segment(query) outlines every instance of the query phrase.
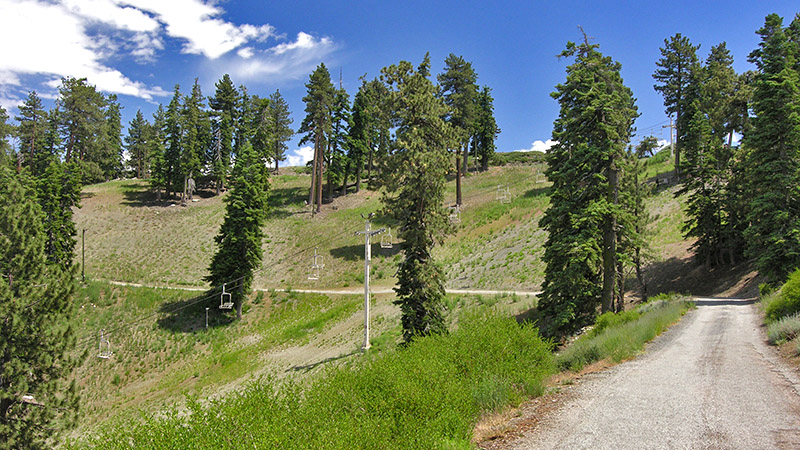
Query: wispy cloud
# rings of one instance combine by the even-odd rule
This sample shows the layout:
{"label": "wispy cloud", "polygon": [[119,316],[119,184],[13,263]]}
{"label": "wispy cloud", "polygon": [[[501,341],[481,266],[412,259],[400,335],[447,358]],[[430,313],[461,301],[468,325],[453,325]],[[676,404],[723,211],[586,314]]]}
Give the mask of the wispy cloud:
{"label": "wispy cloud", "polygon": [[[118,51],[116,44],[110,37],[102,35],[89,36],[87,29],[90,23],[101,19],[86,12],[87,7],[69,4],[44,3],[36,1],[8,0],[0,3],[0,41],[15,44],[0,46],[0,83],[19,84],[20,75],[42,74],[52,76],[49,86],[57,85],[61,76],[85,77],[101,91],[130,95],[150,100],[155,96],[169,95],[162,89],[129,79],[119,71],[103,63],[102,59]],[[103,21],[123,27],[138,29],[145,28],[142,22],[137,22],[133,15],[119,15],[109,14]],[[36,28],[47,32],[30,32],[30,18],[36,18]],[[99,5],[109,6],[109,2],[94,1]]]}
{"label": "wispy cloud", "polygon": [[247,80],[256,79],[263,81],[273,81],[277,79],[295,79],[306,75],[323,59],[335,50],[336,46],[331,38],[325,37],[318,38],[300,31],[294,41],[283,43],[267,49],[248,55],[239,54],[240,58],[230,58],[225,65],[229,73],[237,79]]}
{"label": "wispy cloud", "polygon": [[[226,59],[223,63],[232,67],[229,71],[244,80],[256,77],[275,79],[296,78],[307,73],[323,57],[334,49],[331,38],[318,38],[300,31],[294,41],[268,45],[269,40],[281,41],[270,24],[236,24],[223,19],[225,10],[213,0],[1,0],[0,5],[0,40],[10,45],[0,46],[0,86],[22,85],[21,77],[35,75],[48,77],[45,86],[55,87],[63,76],[84,77],[102,91],[139,97],[148,100],[170,94],[161,88],[131,79],[120,71],[115,64],[126,59],[147,65],[156,61],[170,39],[181,43],[181,53],[198,55],[208,60]],[[32,32],[30,23],[34,17],[37,29],[47,32]]]}
{"label": "wispy cloud", "polygon": [[532,143],[530,148],[526,149],[520,149],[514,151],[527,152],[535,151],[542,152],[546,152],[554,145],[558,142],[551,139],[545,141],[537,140]]}

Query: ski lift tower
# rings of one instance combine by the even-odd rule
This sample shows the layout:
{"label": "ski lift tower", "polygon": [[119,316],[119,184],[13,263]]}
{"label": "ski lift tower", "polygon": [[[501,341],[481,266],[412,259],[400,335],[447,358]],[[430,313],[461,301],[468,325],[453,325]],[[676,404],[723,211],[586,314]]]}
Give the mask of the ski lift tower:
{"label": "ski lift tower", "polygon": [[[369,305],[370,297],[369,282],[371,251],[370,237],[386,232],[385,228],[381,228],[376,230],[371,230],[370,224],[370,220],[375,214],[371,213],[366,216],[362,215],[366,222],[364,231],[355,232],[356,235],[365,235],[365,245],[364,292],[364,309],[365,313],[364,320],[364,341],[363,350],[367,351],[370,347],[369,332]],[[382,248],[387,248],[384,244]]]}

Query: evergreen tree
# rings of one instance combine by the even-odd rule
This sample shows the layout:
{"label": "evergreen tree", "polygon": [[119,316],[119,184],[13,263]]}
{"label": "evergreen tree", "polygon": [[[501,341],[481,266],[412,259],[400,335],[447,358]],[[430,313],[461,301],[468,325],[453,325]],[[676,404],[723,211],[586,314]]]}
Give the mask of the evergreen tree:
{"label": "evergreen tree", "polygon": [[268,201],[268,170],[252,149],[248,142],[241,149],[234,166],[230,192],[224,200],[226,204],[226,215],[219,232],[215,239],[218,249],[212,259],[209,269],[210,273],[205,279],[211,283],[212,288],[218,288],[227,283],[233,282],[232,298],[237,312],[237,318],[241,318],[243,303],[252,286],[253,272],[261,265],[262,257],[263,226],[266,216]]}
{"label": "evergreen tree", "polygon": [[46,133],[48,126],[48,116],[36,91],[31,91],[23,104],[19,106],[19,114],[16,118],[19,124],[17,128],[17,136],[19,140],[19,150],[22,156],[23,166],[28,167],[33,175],[40,174],[47,166],[54,155],[48,151],[46,143]]}
{"label": "evergreen tree", "polygon": [[254,127],[256,120],[256,113],[255,109],[254,96],[250,96],[245,85],[240,85],[236,103],[235,118],[234,143],[234,155],[238,154],[239,150],[244,143],[249,142],[253,139]]}
{"label": "evergreen tree", "polygon": [[218,195],[223,188],[228,175],[233,149],[233,140],[236,127],[237,115],[236,111],[238,95],[233,83],[228,74],[225,74],[222,79],[215,84],[216,89],[215,96],[209,98],[209,105],[214,119],[212,124],[213,142],[213,148],[211,157],[212,165],[212,173],[216,182],[216,191]]}
{"label": "evergreen tree", "polygon": [[605,311],[611,311],[618,270],[617,228],[620,221],[619,174],[637,112],[631,91],[623,83],[620,74],[621,65],[600,53],[595,45],[586,40],[580,45],[570,42],[560,56],[576,58],[574,63],[567,67],[567,82],[557,86],[552,96],[560,103],[560,113],[554,124],[553,139],[558,142],[546,155],[548,165],[547,176],[553,183],[551,203],[540,224],[549,232],[545,248],[545,278],[540,309],[550,321],[548,332],[553,335],[567,335],[592,321],[598,304]]}
{"label": "evergreen tree", "polygon": [[472,140],[474,157],[480,161],[481,171],[487,171],[491,157],[494,155],[496,148],[495,141],[500,130],[494,117],[494,110],[493,99],[491,93],[491,88],[484,86],[477,96],[477,117]]}
{"label": "evergreen tree", "polygon": [[[366,83],[362,78],[362,84],[355,96],[353,101],[350,126],[348,130],[348,143],[347,147],[348,151],[347,157],[349,162],[353,167],[355,179],[355,191],[359,193],[365,158],[365,156],[371,152],[372,122],[372,117],[369,113],[369,92],[366,88]],[[347,183],[346,185],[347,173],[342,186],[342,195],[346,195]]]}
{"label": "evergreen tree", "polygon": [[54,160],[36,180],[37,195],[44,217],[43,225],[46,239],[45,246],[45,253],[49,262],[57,264],[66,269],[72,267],[73,263],[77,232],[73,217],[73,210],[80,207],[81,191],[81,181],[80,168],[76,162],[64,163]]}
{"label": "evergreen tree", "polygon": [[445,332],[446,328],[442,314],[442,302],[445,292],[443,270],[433,261],[432,250],[435,244],[441,243],[449,229],[448,214],[443,208],[445,179],[449,166],[448,149],[457,144],[453,131],[443,119],[448,109],[436,94],[436,88],[429,79],[430,60],[427,54],[417,70],[407,61],[383,69],[381,77],[388,87],[395,138],[392,143],[392,152],[387,164],[395,176],[388,179],[383,201],[387,212],[398,222],[404,255],[398,271],[397,303],[401,307],[403,333],[406,343],[417,336]]}
{"label": "evergreen tree", "polygon": [[161,189],[167,190],[169,175],[166,154],[165,138],[166,134],[166,113],[160,103],[159,106],[153,116],[153,123],[145,128],[145,139],[147,146],[147,153],[151,159],[151,172],[150,182],[151,188],[156,191],[157,199],[161,200]]}
{"label": "evergreen tree", "polygon": [[183,133],[181,144],[180,165],[184,189],[181,199],[183,204],[193,199],[193,193],[189,185],[189,179],[199,176],[205,161],[206,149],[210,147],[211,131],[210,121],[204,107],[202,94],[199,82],[195,79],[191,94],[185,97],[182,111]]}
{"label": "evergreen tree", "polygon": [[0,105],[0,168],[17,163],[12,159],[15,155],[12,154],[11,146],[8,140],[12,133],[13,127],[8,122],[9,118],[8,114],[4,108]]}
{"label": "evergreen tree", "polygon": [[347,132],[351,118],[349,99],[347,91],[341,88],[336,90],[331,115],[332,123],[330,133],[327,140],[329,149],[327,153],[326,163],[328,168],[327,177],[326,197],[330,199],[333,195],[333,186],[346,177],[346,168]]}
{"label": "evergreen tree", "polygon": [[277,173],[280,161],[286,160],[286,152],[288,148],[287,142],[291,139],[294,133],[291,127],[293,120],[290,116],[290,113],[288,104],[278,89],[269,97],[266,108],[264,108],[260,118],[260,125],[259,130],[263,128],[265,149],[264,150],[265,160],[272,160],[275,165],[275,172]]}
{"label": "evergreen tree", "polygon": [[128,128],[128,135],[125,140],[131,166],[134,170],[137,178],[141,179],[147,177],[149,173],[150,157],[148,153],[149,148],[148,135],[148,131],[149,125],[142,115],[141,110],[137,110],[136,116],[130,122]]}
{"label": "evergreen tree", "polygon": [[115,94],[111,94],[106,100],[105,117],[103,128],[103,134],[100,140],[100,145],[96,148],[98,152],[91,160],[95,161],[100,167],[106,180],[120,176],[123,170],[122,164],[123,158],[123,144],[121,118],[121,107]]}
{"label": "evergreen tree", "polygon": [[24,176],[14,175],[9,167],[0,167],[0,449],[36,449],[53,448],[56,444],[55,439],[63,429],[75,425],[78,403],[74,381],[67,383],[70,375],[77,362],[71,355],[75,339],[70,323],[74,308],[71,298],[74,288],[72,267],[47,263],[45,251],[46,239],[42,224],[43,214],[35,201],[36,195],[21,182]]}
{"label": "evergreen tree", "polygon": [[[440,92],[449,110],[446,116],[447,120],[453,127],[457,134],[458,144],[456,151],[456,205],[462,205],[461,178],[467,169],[467,159],[469,140],[473,133],[477,114],[476,101],[478,93],[478,89],[476,84],[477,76],[471,64],[465,61],[462,56],[457,56],[451,53],[445,60],[445,71],[437,76]],[[461,155],[463,155],[463,169],[462,166]]]}
{"label": "evergreen tree", "polygon": [[748,254],[753,257],[760,273],[776,284],[783,282],[792,271],[800,265],[800,180],[800,86],[797,61],[798,55],[797,47],[789,38],[782,25],[782,18],[775,14],[767,16],[763,27],[757,31],[761,41],[758,48],[750,54],[749,60],[757,66],[758,72],[755,79],[752,108],[755,115],[752,119],[752,129],[745,136],[745,144],[750,152],[747,164],[750,202],[747,217],[750,225],[745,232]]}
{"label": "evergreen tree", "polygon": [[181,149],[183,140],[184,126],[184,121],[181,111],[181,103],[182,96],[179,85],[175,84],[174,94],[167,108],[165,118],[165,149],[164,168],[166,177],[166,193],[168,200],[176,190],[183,182],[181,171]]}
{"label": "evergreen tree", "polygon": [[327,146],[327,137],[330,132],[332,124],[332,110],[335,98],[335,89],[330,79],[330,75],[325,65],[321,63],[310,76],[309,82],[306,84],[307,94],[303,99],[306,105],[306,115],[297,133],[304,134],[300,142],[302,144],[309,142],[314,142],[314,157],[312,163],[312,184],[308,203],[312,206],[312,210],[319,212],[322,201],[322,183],[324,154]]}
{"label": "evergreen tree", "polygon": [[106,114],[106,101],[102,94],[96,91],[95,86],[88,84],[85,78],[77,79],[68,77],[62,79],[57,106],[60,110],[57,116],[59,120],[59,128],[65,151],[65,161],[70,162],[73,158],[80,161],[85,183],[101,181],[110,174],[104,172],[104,166],[107,170],[112,165],[104,157],[107,148],[105,140],[110,134],[106,128],[108,124]]}
{"label": "evergreen tree", "polygon": [[[660,48],[662,58],[655,64],[659,67],[652,76],[658,84],[654,85],[654,89],[663,95],[666,114],[676,114],[676,132],[679,137],[685,122],[682,112],[686,103],[685,90],[690,82],[691,72],[698,66],[698,59],[696,53],[700,46],[693,46],[689,39],[678,33],[670,38],[664,40],[664,47]],[[676,173],[680,178],[681,172],[680,154],[683,144],[679,138],[675,146],[675,167]]]}

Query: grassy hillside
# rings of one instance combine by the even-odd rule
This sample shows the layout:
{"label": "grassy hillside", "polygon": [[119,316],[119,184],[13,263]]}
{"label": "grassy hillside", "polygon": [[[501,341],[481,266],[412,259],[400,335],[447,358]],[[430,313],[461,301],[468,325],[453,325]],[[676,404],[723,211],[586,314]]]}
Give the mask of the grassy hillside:
{"label": "grassy hillside", "polygon": [[[270,216],[265,228],[264,267],[256,276],[255,286],[264,289],[246,304],[243,321],[235,323],[217,313],[218,298],[204,298],[202,279],[214,248],[213,241],[225,210],[221,197],[199,195],[199,200],[184,208],[171,202],[157,202],[144,183],[135,180],[115,181],[86,188],[82,208],[76,211],[77,229],[86,228],[86,271],[89,282],[80,292],[76,327],[85,359],[76,376],[82,398],[83,417],[75,436],[102,431],[136,417],[141,412],[154,413],[171,404],[185,405],[185,398],[220,398],[258,378],[303,380],[315,378],[321,369],[358,360],[363,339],[362,297],[357,295],[332,296],[273,291],[269,288],[355,288],[363,282],[363,241],[352,233],[364,227],[361,214],[380,210],[380,193],[369,191],[338,198],[313,219],[304,203],[309,176],[291,172],[272,179]],[[508,166],[469,176],[464,183],[464,209],[451,237],[435,251],[447,274],[449,287],[508,290],[540,288],[543,278],[542,247],[547,235],[537,224],[549,202],[548,187],[539,166]],[[681,200],[674,197],[674,187],[660,186],[649,200],[652,268],[686,254],[687,244],[679,229],[684,217]],[[528,316],[535,307],[536,299],[510,296],[449,296],[446,301],[450,327],[456,329],[463,312],[499,311],[502,316]],[[372,344],[376,353],[395,346],[400,335],[399,312],[392,295],[372,296]],[[373,246],[373,280],[376,286],[393,286],[399,247],[387,250]],[[320,281],[306,279],[315,246],[326,261]],[[97,358],[99,330],[105,329],[115,354],[108,360]],[[199,291],[110,285],[109,280],[155,285],[198,287]],[[508,204],[496,200],[497,185],[507,185],[512,195]],[[657,173],[669,168],[666,161],[654,161],[648,169]],[[448,198],[454,198],[454,182],[448,182]],[[205,307],[210,307],[209,328],[205,327]],[[375,226],[392,226],[378,218]]]}
{"label": "grassy hillside", "polygon": [[[143,181],[119,180],[87,187],[75,218],[79,230],[86,229],[85,270],[91,278],[158,285],[206,286],[202,280],[214,249],[214,239],[224,216],[224,198],[202,192],[189,207],[179,207],[175,201],[157,202]],[[445,245],[436,249],[436,255],[448,268],[450,287],[503,288],[537,289],[541,281],[538,252],[545,236],[537,229],[538,218],[547,204],[546,184],[538,166],[508,166],[468,176],[463,187],[464,209],[459,223]],[[380,211],[380,192],[363,190],[359,193],[337,198],[313,218],[304,203],[310,179],[308,175],[294,173],[272,177],[269,219],[265,227],[264,266],[256,275],[255,286],[259,288],[278,288],[349,287],[363,282],[363,239],[353,234],[365,226],[361,214]],[[373,284],[391,286],[399,249],[385,250],[376,245],[373,251]],[[324,258],[325,267],[318,282],[307,279],[315,246]],[[510,205],[496,201],[497,185],[507,186],[512,196]],[[448,183],[447,199],[455,199],[455,182]],[[392,226],[379,216],[374,226]],[[514,268],[521,266],[534,269],[521,271]]]}

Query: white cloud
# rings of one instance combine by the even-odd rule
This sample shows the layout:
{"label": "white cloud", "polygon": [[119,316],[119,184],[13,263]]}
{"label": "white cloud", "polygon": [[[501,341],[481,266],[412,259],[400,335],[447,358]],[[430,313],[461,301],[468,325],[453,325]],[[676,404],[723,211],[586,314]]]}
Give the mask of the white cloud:
{"label": "white cloud", "polygon": [[669,141],[664,139],[659,139],[658,141],[657,139],[657,144],[658,148],[663,148],[668,145],[669,145]]}
{"label": "white cloud", "polygon": [[220,19],[223,10],[211,4],[207,4],[201,0],[114,0],[120,4],[133,6],[137,8],[154,14],[160,22],[164,24],[168,35],[186,40],[183,50],[184,53],[201,54],[211,59],[215,59],[251,40],[263,41],[274,34],[274,28],[269,25],[258,26],[247,24],[238,26]]}
{"label": "white cloud", "polygon": [[283,43],[258,53],[250,58],[229,61],[224,65],[229,73],[238,79],[246,80],[253,79],[258,79],[262,81],[271,81],[276,78],[285,79],[299,78],[308,74],[323,58],[331,53],[336,47],[333,41],[328,37],[316,38],[301,31],[294,42]]}
{"label": "white cloud", "polygon": [[312,160],[314,151],[313,147],[309,146],[305,146],[295,150],[292,155],[287,155],[286,166],[304,166],[307,162]]}
{"label": "white cloud", "polygon": [[112,25],[116,28],[137,32],[152,32],[157,30],[160,26],[158,22],[143,12],[134,8],[128,7],[121,7],[110,0],[62,0],[62,4],[71,12],[87,19]]}
{"label": "white cloud", "polygon": [[[0,3],[0,41],[15,44],[0,46],[0,73],[12,75],[12,79],[21,75],[36,74],[50,75],[56,80],[62,76],[85,77],[101,91],[130,95],[147,99],[168,94],[160,88],[147,86],[142,83],[131,80],[118,71],[102,63],[101,57],[117,50],[113,42],[105,36],[89,37],[86,32],[84,16],[71,12],[67,6],[28,0],[11,0]],[[30,33],[30,18],[36,18],[36,27],[48,33]],[[9,75],[4,75],[0,81],[8,81]],[[57,81],[48,85],[57,85]]]}
{"label": "white cloud", "polygon": [[247,59],[251,58],[254,54],[254,51],[252,47],[243,47],[237,51],[237,55],[238,55],[242,58]]}
{"label": "white cloud", "polygon": [[515,151],[526,152],[536,151],[541,152],[546,152],[554,145],[558,142],[551,139],[549,139],[546,141],[537,140],[532,143],[530,148],[517,150]]}

